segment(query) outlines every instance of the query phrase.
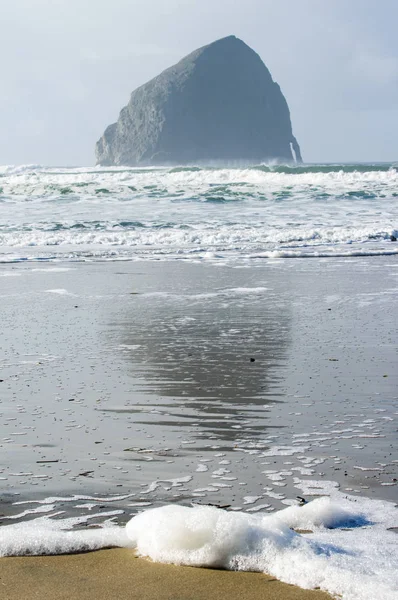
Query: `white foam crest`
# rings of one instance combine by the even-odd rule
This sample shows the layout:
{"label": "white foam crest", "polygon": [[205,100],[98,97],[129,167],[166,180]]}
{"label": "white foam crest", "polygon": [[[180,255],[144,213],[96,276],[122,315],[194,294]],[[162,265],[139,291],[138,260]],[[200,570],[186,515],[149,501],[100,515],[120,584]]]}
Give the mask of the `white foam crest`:
{"label": "white foam crest", "polygon": [[392,167],[388,170],[362,170],[346,172],[343,167],[338,171],[334,170],[317,172],[310,171],[298,172],[282,172],[248,168],[195,169],[141,168],[137,169],[131,168],[48,168],[37,165],[23,165],[19,166],[0,166],[0,173],[3,177],[5,183],[14,186],[60,185],[81,183],[104,186],[108,189],[114,185],[131,185],[138,189],[146,186],[186,186],[195,188],[205,185],[243,184],[289,186],[325,186],[354,185],[358,183],[396,183],[398,178],[397,169]]}
{"label": "white foam crest", "polygon": [[319,251],[310,251],[306,250],[302,251],[296,250],[292,251],[288,250],[278,251],[268,251],[254,254],[250,254],[250,258],[267,258],[271,259],[288,258],[339,258],[360,257],[383,256],[393,256],[398,254],[398,249],[374,248],[358,248],[350,250],[345,250],[340,247],[326,251],[325,250]]}
{"label": "white foam crest", "polygon": [[[333,254],[335,245],[362,243],[383,244],[386,251],[393,254],[398,251],[389,241],[391,229],[386,228],[340,227],[308,228],[302,225],[294,229],[279,229],[272,227],[248,224],[244,226],[203,223],[181,229],[178,225],[165,228],[136,228],[117,229],[104,227],[103,231],[93,228],[82,231],[71,228],[55,231],[32,230],[28,231],[0,231],[0,246],[25,248],[29,247],[96,246],[112,248],[179,249],[183,250],[200,249],[204,251],[229,249],[252,253],[254,257],[270,256],[268,257],[293,256],[302,248],[317,252],[320,256]],[[360,255],[372,250],[356,247],[344,250],[347,255],[355,254]]]}

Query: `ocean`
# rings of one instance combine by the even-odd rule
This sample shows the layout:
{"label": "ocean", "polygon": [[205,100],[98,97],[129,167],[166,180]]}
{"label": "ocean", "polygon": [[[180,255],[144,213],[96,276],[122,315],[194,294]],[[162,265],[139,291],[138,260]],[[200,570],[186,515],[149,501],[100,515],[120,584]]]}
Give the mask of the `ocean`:
{"label": "ocean", "polygon": [[389,242],[392,235],[397,237],[397,171],[394,164],[360,165],[262,166],[229,169],[188,167],[168,169],[84,168],[45,168],[36,166],[4,167],[0,169],[0,189],[1,225],[0,232],[1,260],[73,259],[77,260],[116,259],[195,259],[239,261],[247,259],[279,257],[341,256],[393,254],[398,250]]}
{"label": "ocean", "polygon": [[160,562],[267,572],[286,582],[339,594],[344,600],[395,599],[398,593],[398,511],[397,396],[398,180],[396,164],[325,165],[146,168],[61,168],[33,165],[0,167],[0,290],[2,325],[0,365],[0,556],[73,552],[111,546],[131,547]]}

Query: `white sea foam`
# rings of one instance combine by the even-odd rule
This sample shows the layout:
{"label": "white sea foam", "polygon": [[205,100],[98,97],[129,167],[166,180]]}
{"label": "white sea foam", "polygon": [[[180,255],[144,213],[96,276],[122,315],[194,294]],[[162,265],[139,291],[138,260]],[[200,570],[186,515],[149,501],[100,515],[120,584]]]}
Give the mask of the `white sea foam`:
{"label": "white sea foam", "polygon": [[[397,526],[398,517],[395,505],[389,502],[346,496],[335,491],[333,499],[319,498],[301,507],[291,506],[271,514],[222,510],[209,506],[188,507],[172,505],[146,510],[133,517],[124,528],[114,525],[111,519],[121,511],[62,519],[60,513],[38,517],[31,521],[1,527],[0,544],[0,556],[78,552],[113,546],[133,547],[141,554],[159,562],[265,572],[283,581],[306,588],[319,587],[346,600],[369,600],[376,597],[385,600],[396,600],[398,589],[398,536],[387,528]],[[103,521],[98,529],[81,530],[75,528],[90,519],[99,518]],[[294,532],[291,528],[311,530],[312,534],[302,535]]]}
{"label": "white sea foam", "polygon": [[65,289],[61,288],[56,288],[58,289],[51,289],[45,290],[45,292],[50,293],[61,295],[77,296]]}
{"label": "white sea foam", "polygon": [[[396,509],[389,503],[365,501],[363,506],[357,501],[341,497],[333,502],[325,498],[320,498],[302,507],[292,506],[271,515],[258,515],[236,512],[228,512],[212,507],[187,508],[173,505],[147,511],[133,518],[126,526],[127,533],[141,555],[148,556],[155,561],[179,564],[266,572],[284,581],[306,588],[319,587],[334,594],[340,594],[344,600],[368,600],[375,597],[391,600],[395,599],[398,591],[398,539],[396,535],[386,530],[386,526],[397,520]],[[295,534],[289,527],[314,530],[313,534],[306,536]],[[347,531],[334,528],[353,527]]]}
{"label": "white sea foam", "polygon": [[[186,294],[177,294],[163,291],[149,292],[142,294],[145,297],[165,299],[169,298],[172,299],[187,300],[190,302],[197,300],[205,300],[220,297],[255,295],[261,295],[267,292],[268,288],[259,286],[261,287],[241,288],[231,288],[221,289],[217,291],[197,294],[192,293]],[[184,316],[184,321],[187,322],[193,319],[188,319]]]}
{"label": "white sea foam", "polygon": [[304,452],[308,450],[309,446],[296,446],[298,447],[290,446],[275,446],[270,446],[269,450],[262,452],[261,455],[265,457],[280,456],[292,456],[295,454],[299,454]]}
{"label": "white sea foam", "polygon": [[[43,231],[39,229],[27,231],[0,231],[0,245],[11,247],[36,247],[91,246],[138,249],[150,246],[155,252],[162,248],[177,251],[198,249],[204,252],[211,248],[223,251],[235,248],[251,252],[252,257],[265,257],[276,258],[284,256],[289,257],[310,255],[311,248],[319,256],[333,255],[333,248],[321,249],[324,245],[332,246],[342,244],[368,243],[374,240],[388,244],[385,248],[360,247],[344,250],[340,248],[336,249],[340,255],[372,255],[376,251],[393,254],[398,252],[396,248],[390,244],[391,228],[380,226],[359,229],[354,226],[348,227],[320,227],[316,230],[303,224],[295,229],[285,228],[278,230],[261,223],[256,225],[249,223],[244,227],[227,225],[220,223],[203,223],[194,228],[190,226],[183,230],[174,224],[160,231],[157,227],[144,229],[129,227],[116,229],[110,224],[104,224],[102,230],[87,226],[86,230],[79,230],[72,227],[57,231]],[[258,248],[270,248],[262,253]],[[213,254],[209,258],[218,258]]]}
{"label": "white sea foam", "polygon": [[[44,517],[40,517],[27,522],[3,526],[0,530],[0,556],[42,555],[51,554],[60,554],[89,551],[107,547],[127,547],[133,545],[129,541],[124,528],[113,525],[108,521],[97,529],[81,530],[72,529],[76,526],[90,519],[107,516],[111,517],[123,511],[113,511],[108,513],[94,514],[88,516],[65,519]],[[53,517],[58,515],[53,513]]]}

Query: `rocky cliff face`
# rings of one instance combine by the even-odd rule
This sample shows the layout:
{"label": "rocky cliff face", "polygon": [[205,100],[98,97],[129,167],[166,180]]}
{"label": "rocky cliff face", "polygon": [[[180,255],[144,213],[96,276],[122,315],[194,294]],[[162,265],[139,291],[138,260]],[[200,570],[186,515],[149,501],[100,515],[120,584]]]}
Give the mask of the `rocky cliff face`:
{"label": "rocky cliff face", "polygon": [[293,134],[288,106],[278,84],[274,82],[269,71],[257,54],[242,41],[232,35],[210,44],[195,51],[132,93],[128,105],[122,109],[117,123],[108,126],[96,146],[97,163],[103,165],[158,165],[240,161],[255,162],[274,160],[286,162],[301,162],[300,148]]}

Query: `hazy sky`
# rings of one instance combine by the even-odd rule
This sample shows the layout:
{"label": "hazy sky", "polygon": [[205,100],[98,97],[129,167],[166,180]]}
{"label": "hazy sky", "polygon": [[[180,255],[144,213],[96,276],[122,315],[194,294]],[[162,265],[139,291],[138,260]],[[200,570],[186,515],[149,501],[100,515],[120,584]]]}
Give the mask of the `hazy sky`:
{"label": "hazy sky", "polygon": [[12,0],[2,0],[0,50],[1,56],[0,130],[1,134],[0,164],[90,165],[94,163],[94,145],[106,126],[117,119],[119,111],[128,101],[131,91],[196,48],[232,33],[242,39],[259,54],[282,89],[290,108],[294,132],[300,143],[305,161],[379,161],[398,160],[398,0],[278,0]]}

